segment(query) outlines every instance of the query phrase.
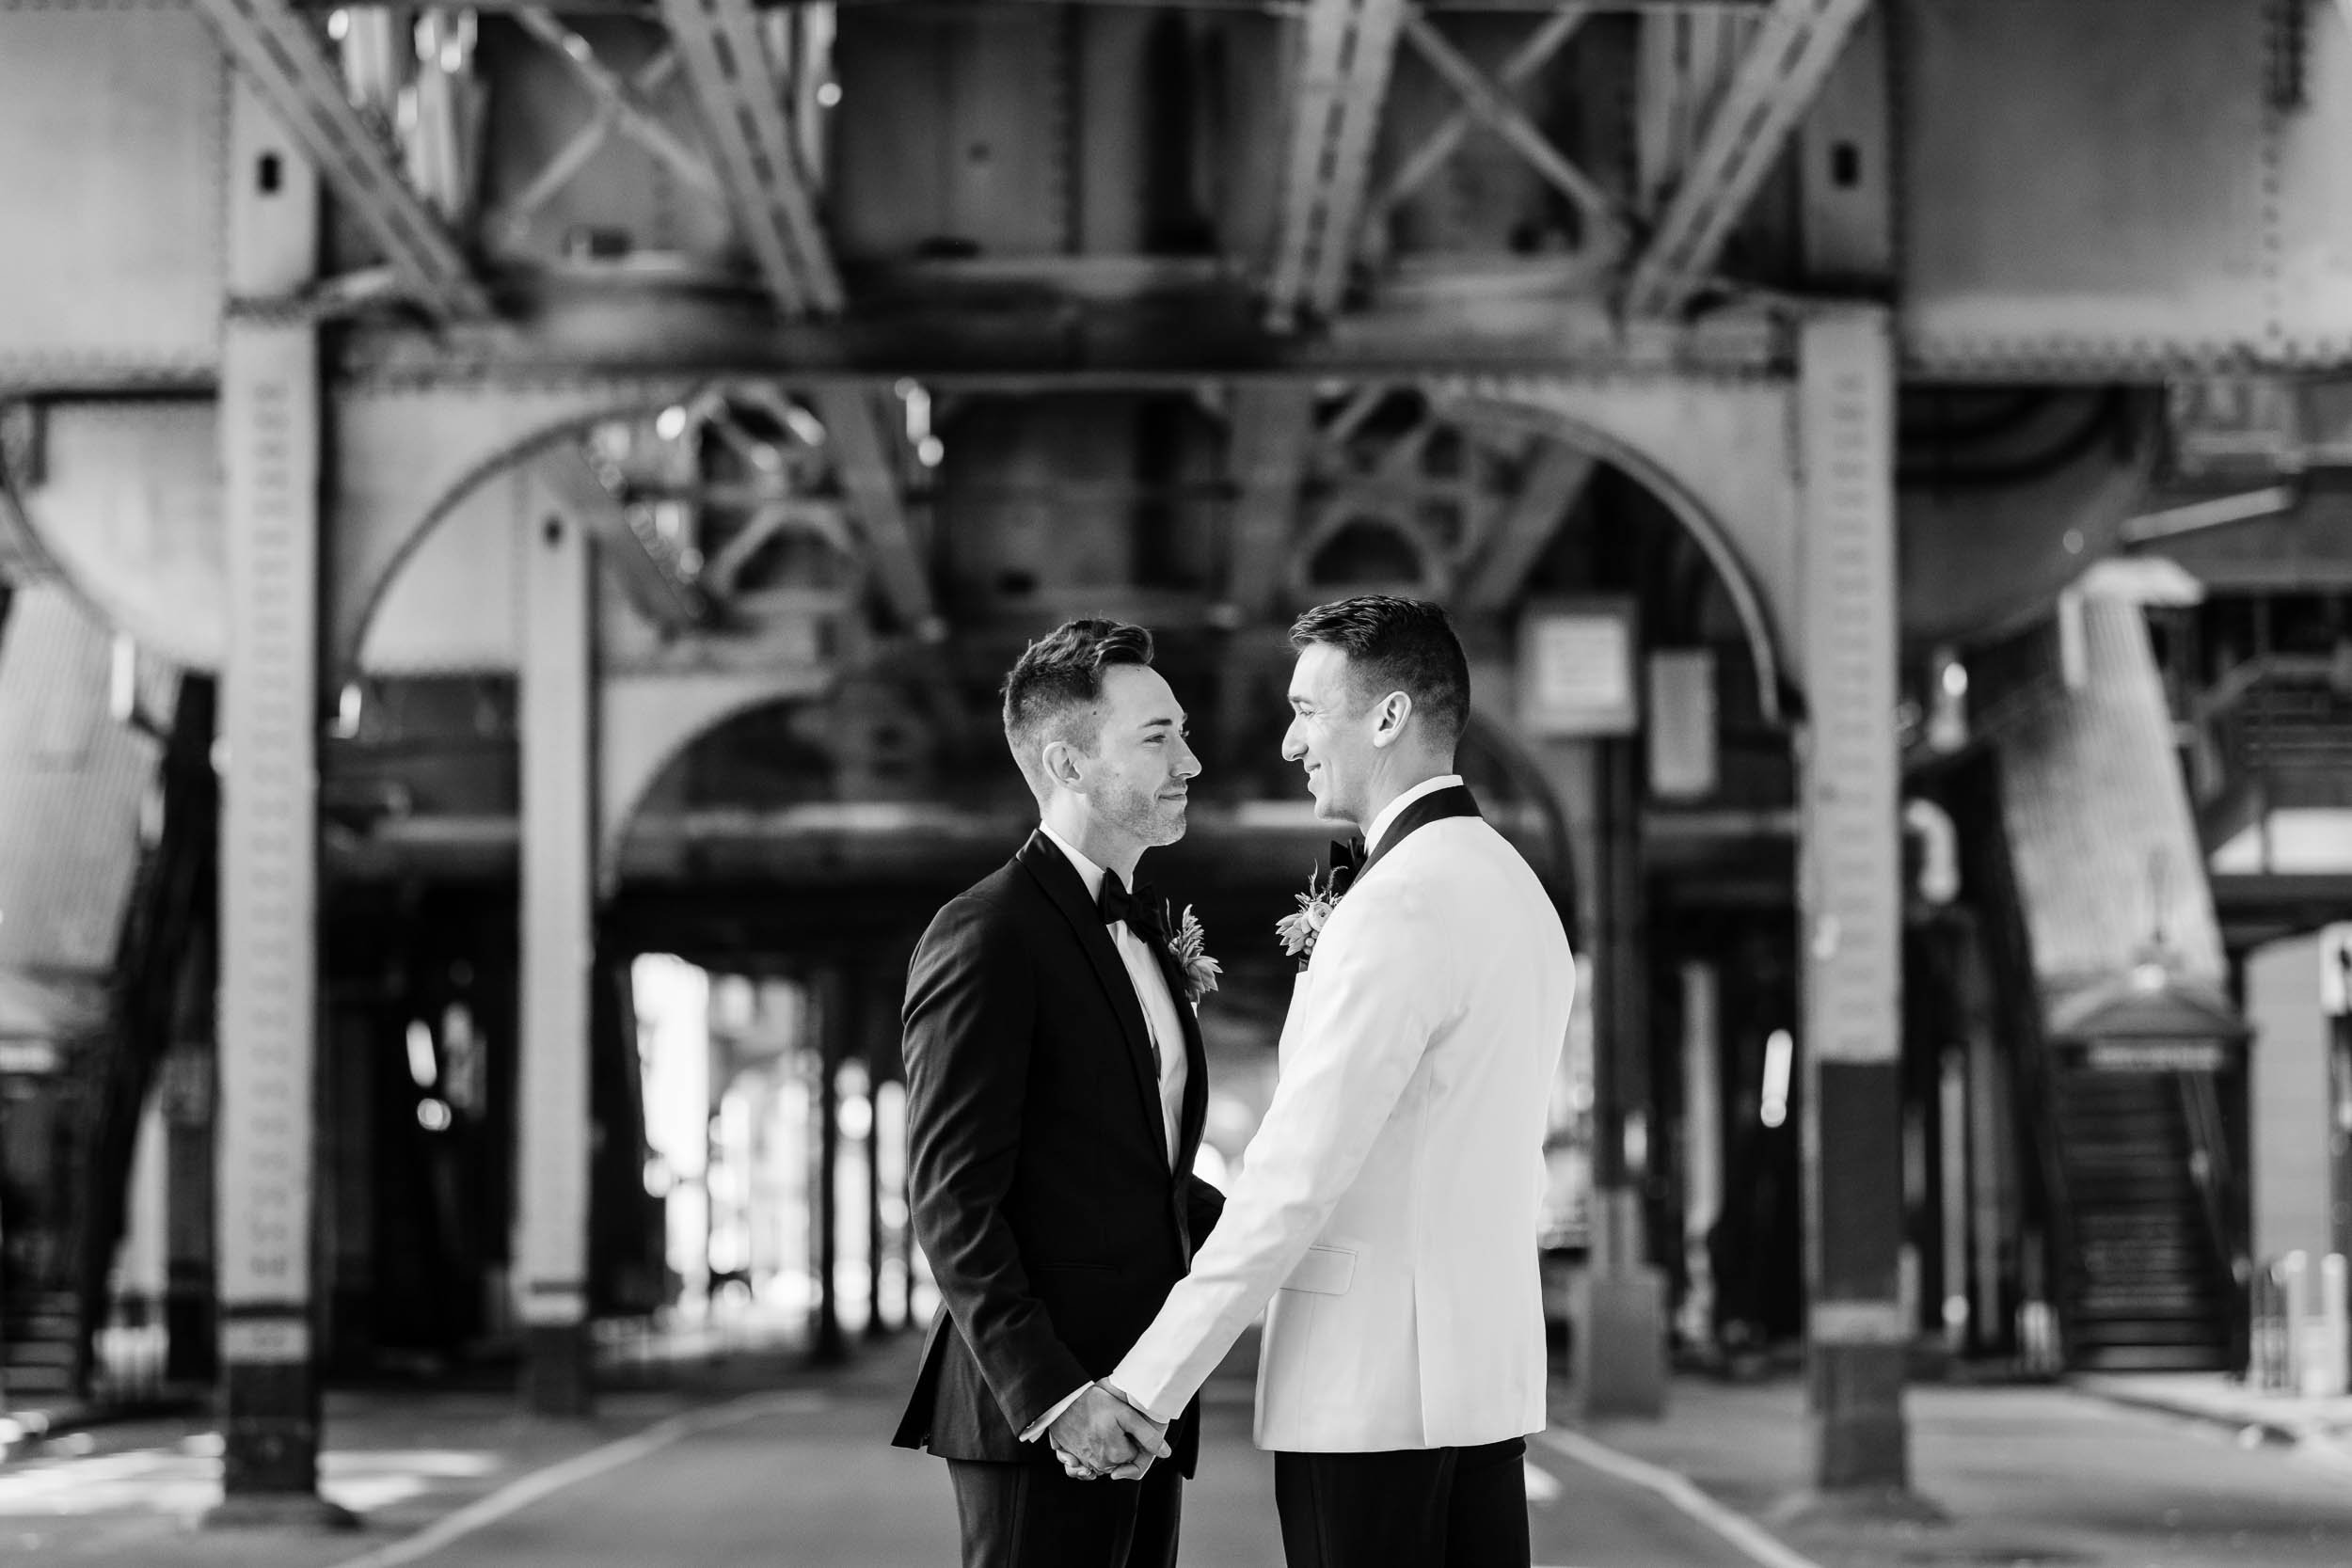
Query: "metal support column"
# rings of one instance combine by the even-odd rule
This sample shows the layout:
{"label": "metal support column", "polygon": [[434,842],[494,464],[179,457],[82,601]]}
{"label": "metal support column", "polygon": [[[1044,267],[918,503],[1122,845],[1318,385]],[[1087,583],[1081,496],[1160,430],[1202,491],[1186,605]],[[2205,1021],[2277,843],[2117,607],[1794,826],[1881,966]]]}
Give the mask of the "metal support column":
{"label": "metal support column", "polygon": [[524,641],[521,677],[521,1047],[519,1105],[521,1314],[527,1338],[521,1389],[526,1409],[544,1415],[584,1415],[593,1403],[587,1299],[590,1154],[590,1043],[596,887],[593,598],[595,551],[588,520],[571,516],[544,496],[519,540]]}
{"label": "metal support column", "polygon": [[221,814],[218,1164],[219,1290],[225,1422],[224,1500],[209,1522],[228,1525],[349,1522],[316,1495],[320,1413],[313,1332],[313,1074],[318,1009],[316,739],[320,584],[322,390],[315,326],[273,309],[309,282],[317,265],[319,202],[315,174],[248,91],[236,91],[231,106],[229,286],[218,396],[231,636],[221,684],[225,757]]}
{"label": "metal support column", "polygon": [[826,971],[815,990],[819,1041],[818,1091],[815,1100],[818,1124],[816,1143],[817,1175],[815,1196],[817,1291],[812,1339],[812,1359],[826,1366],[846,1361],[849,1352],[840,1318],[837,1281],[840,1233],[838,1169],[841,1152],[838,1073],[858,1007],[854,989],[844,971],[835,968]]}
{"label": "metal support column", "polygon": [[1653,1129],[1644,883],[1639,835],[1641,750],[1631,739],[1611,738],[1597,742],[1594,770],[1598,811],[1593,958],[1594,1122],[1591,1261],[1579,1304],[1574,1373],[1581,1407],[1587,1416],[1654,1417],[1663,1413],[1666,1388],[1664,1280],[1650,1259],[1645,1202]]}
{"label": "metal support column", "polygon": [[1903,1242],[1900,1101],[1900,910],[1898,755],[1893,730],[1897,686],[1893,345],[1885,311],[1863,307],[1824,311],[1804,325],[1800,346],[1800,456],[1805,502],[1801,567],[1803,661],[1811,718],[1800,743],[1803,1137],[1807,1229],[1808,1344],[1817,1483],[1824,1494],[1901,1494],[1909,1480],[1902,1393],[1910,1328],[1899,1303],[1899,1257]]}

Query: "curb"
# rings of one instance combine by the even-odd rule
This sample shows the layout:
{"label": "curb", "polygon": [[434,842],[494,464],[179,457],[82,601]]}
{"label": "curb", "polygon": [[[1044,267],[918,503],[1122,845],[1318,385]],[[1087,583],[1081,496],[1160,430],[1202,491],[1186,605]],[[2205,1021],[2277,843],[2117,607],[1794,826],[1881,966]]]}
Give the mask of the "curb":
{"label": "curb", "polygon": [[2233,1410],[2106,1382],[2096,1374],[2084,1374],[2067,1379],[2062,1386],[2072,1391],[2115,1406],[2163,1415],[2238,1433],[2242,1442],[2250,1432],[2261,1444],[2319,1451],[2352,1464],[2352,1453],[2336,1435],[2336,1429],[2319,1418],[2254,1410]]}

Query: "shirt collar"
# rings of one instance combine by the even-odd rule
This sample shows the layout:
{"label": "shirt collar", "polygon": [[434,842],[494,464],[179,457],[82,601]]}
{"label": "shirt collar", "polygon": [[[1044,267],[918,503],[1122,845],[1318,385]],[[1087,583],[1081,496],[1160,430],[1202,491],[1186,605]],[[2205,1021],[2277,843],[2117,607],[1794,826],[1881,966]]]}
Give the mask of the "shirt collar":
{"label": "shirt collar", "polygon": [[1099,900],[1106,873],[1104,869],[1087,857],[1050,826],[1041,822],[1040,829],[1069,859],[1084,883],[1089,902]]}
{"label": "shirt collar", "polygon": [[1445,788],[1461,786],[1465,783],[1459,774],[1450,773],[1426,780],[1413,786],[1390,802],[1375,818],[1365,834],[1367,854],[1376,848],[1385,833],[1406,808],[1414,802]]}

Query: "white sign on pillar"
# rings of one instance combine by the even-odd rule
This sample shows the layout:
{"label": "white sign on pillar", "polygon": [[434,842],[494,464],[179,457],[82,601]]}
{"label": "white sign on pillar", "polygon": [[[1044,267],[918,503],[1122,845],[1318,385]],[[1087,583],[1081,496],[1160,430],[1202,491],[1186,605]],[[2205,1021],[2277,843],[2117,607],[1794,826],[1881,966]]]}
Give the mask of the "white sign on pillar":
{"label": "white sign on pillar", "polygon": [[316,341],[311,325],[231,319],[225,327],[221,388],[231,640],[221,701],[227,756],[221,847],[222,972],[220,990],[220,1260],[225,1358],[233,1364],[306,1363],[310,1287],[312,1049],[316,1009],[315,697],[319,556],[320,407]]}
{"label": "white sign on pillar", "polygon": [[1901,933],[1899,762],[1893,725],[1898,694],[1896,540],[1892,465],[1895,368],[1885,313],[1859,309],[1819,316],[1806,324],[1801,354],[1802,449],[1806,520],[1801,536],[1803,664],[1810,716],[1804,772],[1802,901],[1808,997],[1806,1050],[1817,1060],[1891,1062],[1900,1053],[1898,1003]]}
{"label": "white sign on pillar", "polygon": [[519,1101],[521,1313],[533,1328],[570,1329],[585,1323],[589,1209],[590,1043],[596,879],[594,706],[593,543],[585,520],[571,516],[540,487],[527,485],[531,507],[519,534],[524,652],[520,685],[521,734],[522,1027]]}

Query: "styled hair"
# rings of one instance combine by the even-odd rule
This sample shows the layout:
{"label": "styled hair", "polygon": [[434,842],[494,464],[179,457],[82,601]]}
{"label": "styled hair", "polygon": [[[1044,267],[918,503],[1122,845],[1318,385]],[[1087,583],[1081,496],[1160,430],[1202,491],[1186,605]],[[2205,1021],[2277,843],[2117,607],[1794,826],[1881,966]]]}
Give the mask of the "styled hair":
{"label": "styled hair", "polygon": [[1432,602],[1373,594],[1332,602],[1310,610],[1292,626],[1289,639],[1297,649],[1324,643],[1345,653],[1350,694],[1359,708],[1394,690],[1410,696],[1414,712],[1428,727],[1428,739],[1444,750],[1456,745],[1467,724],[1470,708],[1470,682],[1467,657],[1443,608]]}
{"label": "styled hair", "polygon": [[1149,667],[1155,652],[1151,633],[1141,626],[1103,619],[1077,619],[1063,624],[1047,636],[1029,644],[1006,677],[1003,689],[1003,723],[1009,745],[1030,788],[1042,799],[1045,788],[1040,759],[1044,745],[1057,739],[1091,753],[1100,739],[1102,717],[1099,705],[1106,670],[1122,665]]}

